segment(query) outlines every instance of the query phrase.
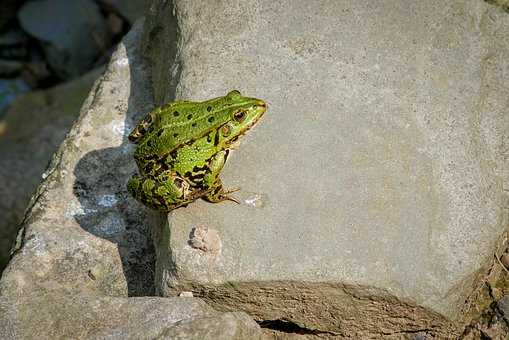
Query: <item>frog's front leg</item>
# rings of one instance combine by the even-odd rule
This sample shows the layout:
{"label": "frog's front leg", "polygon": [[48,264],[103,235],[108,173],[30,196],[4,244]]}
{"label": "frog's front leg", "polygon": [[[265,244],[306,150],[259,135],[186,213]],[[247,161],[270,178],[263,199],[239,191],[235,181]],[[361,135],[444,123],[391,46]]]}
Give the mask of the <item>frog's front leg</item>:
{"label": "frog's front leg", "polygon": [[229,153],[229,149],[226,149],[217,153],[217,154],[212,157],[209,164],[209,168],[204,177],[203,182],[205,188],[209,189],[209,193],[202,198],[208,201],[214,203],[223,202],[221,201],[229,200],[235,202],[239,204],[238,200],[228,195],[240,189],[237,188],[225,190],[223,186],[221,181],[219,175],[225,163]]}
{"label": "frog's front leg", "polygon": [[188,183],[183,179],[173,174],[168,170],[155,177],[141,177],[136,175],[131,178],[127,185],[128,191],[139,201],[152,208],[163,211],[170,211],[178,207],[183,206],[191,202],[197,198],[191,191]]}

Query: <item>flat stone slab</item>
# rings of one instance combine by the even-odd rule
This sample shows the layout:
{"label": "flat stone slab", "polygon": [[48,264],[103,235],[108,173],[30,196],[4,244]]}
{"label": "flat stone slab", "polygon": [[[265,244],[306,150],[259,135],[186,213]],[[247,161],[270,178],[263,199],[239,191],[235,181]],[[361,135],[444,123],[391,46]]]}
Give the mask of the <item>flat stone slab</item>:
{"label": "flat stone slab", "polygon": [[61,292],[54,294],[49,293],[43,294],[39,293],[27,299],[12,300],[0,297],[0,335],[2,339],[154,339],[205,339],[210,335],[210,339],[239,340],[247,339],[262,340],[263,335],[259,326],[243,312],[219,313],[198,298],[159,298],[155,297],[135,298],[104,297],[81,295],[72,295]]}
{"label": "flat stone slab", "polygon": [[[323,311],[309,312],[307,318],[294,311],[314,299],[328,300],[333,295],[348,292],[349,299],[338,298],[331,310],[340,314],[350,302],[362,315],[359,328],[373,316],[392,315],[400,304],[422,308],[422,320],[409,318],[406,329],[420,328],[428,316],[432,325],[459,319],[475,286],[475,277],[491,259],[494,246],[505,227],[504,216],[507,205],[507,152],[503,147],[503,136],[508,127],[507,102],[509,86],[503,75],[509,64],[509,16],[499,8],[479,1],[376,2],[369,1],[309,2],[238,1],[234,7],[227,0],[206,4],[176,0],[174,8],[162,2],[153,7],[145,32],[153,39],[145,46],[152,65],[155,99],[159,105],[172,98],[202,100],[226,94],[231,88],[268,101],[269,109],[262,122],[245,137],[240,148],[231,155],[221,177],[226,186],[242,188],[238,195],[243,204],[197,202],[171,213],[168,224],[155,238],[159,256],[155,282],[163,294],[174,295],[185,289],[227,308],[238,295],[236,304],[251,303],[261,319],[281,318],[338,332],[346,319],[323,322]],[[286,288],[297,299],[309,290],[308,300],[278,308],[278,303],[264,304],[268,295]],[[174,52],[163,37],[174,31],[182,42]],[[358,304],[361,299],[374,299],[376,306]],[[174,11],[178,28],[171,19]]]}

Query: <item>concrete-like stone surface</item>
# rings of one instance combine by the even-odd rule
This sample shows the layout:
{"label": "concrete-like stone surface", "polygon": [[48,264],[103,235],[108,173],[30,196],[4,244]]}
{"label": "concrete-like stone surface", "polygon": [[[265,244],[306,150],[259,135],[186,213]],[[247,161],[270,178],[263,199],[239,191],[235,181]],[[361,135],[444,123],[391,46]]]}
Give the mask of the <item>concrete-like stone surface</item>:
{"label": "concrete-like stone surface", "polygon": [[234,339],[242,340],[245,339],[269,339],[263,335],[257,323],[246,314],[242,312],[230,312],[212,316],[194,319],[190,318],[176,324],[164,333],[164,337],[168,339],[196,340],[209,339],[221,340]]}
{"label": "concrete-like stone surface", "polygon": [[[428,319],[431,329],[444,321],[436,312],[452,320],[460,319],[465,301],[475,288],[474,278],[491,259],[494,245],[507,225],[503,212],[507,205],[507,152],[502,139],[509,126],[507,111],[508,84],[503,75],[509,66],[509,16],[499,8],[480,1],[399,1],[383,2],[361,1],[218,1],[208,4],[177,0],[156,2],[148,19],[146,50],[151,62],[156,104],[161,104],[173,97],[200,100],[222,95],[234,87],[247,95],[265,99],[270,107],[263,121],[245,137],[241,148],[232,154],[223,172],[223,183],[230,187],[240,186],[243,205],[197,202],[171,213],[168,227],[161,229],[155,242],[160,259],[155,278],[160,292],[171,295],[187,290],[228,308],[237,294],[237,304],[254,304],[261,319],[287,318],[310,327],[314,325],[340,332],[351,304],[359,317],[357,330],[368,326],[374,316],[389,323],[373,331],[390,332],[399,304],[384,294],[398,298],[411,316],[410,305],[423,312],[404,325],[408,331],[424,327]],[[197,225],[218,231],[221,247],[220,252],[208,252],[192,247],[188,239]],[[304,315],[295,310],[315,299],[332,300],[331,294],[344,295],[345,288],[324,292],[331,285],[347,285],[349,298],[337,298],[325,316],[316,310]],[[285,285],[294,302],[266,305],[267,291],[284,290]],[[375,304],[362,305],[356,297],[368,286]],[[179,43],[176,49],[167,38],[176,33]],[[302,294],[310,298],[299,303]],[[341,315],[337,321],[331,315]]]}
{"label": "concrete-like stone surface", "polygon": [[201,300],[196,298],[124,298],[102,297],[82,295],[74,296],[61,293],[39,294],[23,300],[11,300],[0,297],[0,338],[5,339],[219,339],[262,339],[262,332],[258,325],[244,313],[220,313],[215,311]]}
{"label": "concrete-like stone surface", "polygon": [[100,68],[72,81],[50,89],[31,92],[16,99],[12,104],[0,124],[0,184],[0,217],[0,273],[6,265],[11,247],[16,236],[16,232],[30,198],[42,179],[42,175],[52,156],[79,114],[80,109],[94,82],[105,69]]}

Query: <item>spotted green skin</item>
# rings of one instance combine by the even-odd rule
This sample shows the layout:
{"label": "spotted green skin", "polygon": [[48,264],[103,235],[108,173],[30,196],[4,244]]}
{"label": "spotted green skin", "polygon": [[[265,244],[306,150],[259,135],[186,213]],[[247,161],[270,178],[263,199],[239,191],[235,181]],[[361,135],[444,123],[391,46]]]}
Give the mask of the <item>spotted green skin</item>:
{"label": "spotted green skin", "polygon": [[262,100],[242,96],[239,91],[233,90],[225,96],[202,102],[177,101],[155,109],[146,116],[130,133],[129,140],[137,144],[134,155],[140,174],[132,177],[129,181],[127,187],[132,196],[150,208],[166,212],[188,204],[199,198],[212,202],[220,202],[226,200],[235,200],[228,195],[233,191],[224,189],[219,176],[234,142],[259,121],[266,110],[266,105]]}

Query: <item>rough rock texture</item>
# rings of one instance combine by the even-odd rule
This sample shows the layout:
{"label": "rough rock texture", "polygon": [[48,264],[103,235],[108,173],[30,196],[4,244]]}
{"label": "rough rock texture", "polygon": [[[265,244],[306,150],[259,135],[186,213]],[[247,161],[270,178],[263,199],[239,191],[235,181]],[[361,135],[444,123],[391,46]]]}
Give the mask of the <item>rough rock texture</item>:
{"label": "rough rock texture", "polygon": [[96,83],[84,104],[79,118],[56,154],[28,209],[17,243],[16,252],[0,280],[0,339],[220,339],[263,339],[262,329],[245,312],[217,312],[200,299],[183,297],[174,298],[134,297],[153,293],[153,249],[149,243],[148,224],[159,215],[148,216],[147,212],[127,196],[125,184],[135,166],[131,156],[132,146],[125,141],[133,123],[152,106],[148,74],[139,54],[142,25],[137,24],[116,51],[106,71]]}
{"label": "rough rock texture", "polygon": [[[156,286],[163,295],[178,295],[180,291],[191,291],[220,309],[242,308],[261,320],[284,320],[312,330],[361,336],[423,331],[436,336],[456,336],[451,329],[462,315],[493,255],[495,244],[507,226],[507,149],[502,138],[509,125],[507,110],[509,87],[504,75],[509,65],[509,16],[499,8],[480,1],[393,1],[389,3],[366,1],[319,2],[299,1],[216,1],[210,4],[177,0],[155,2],[147,20],[145,50],[151,61],[156,105],[176,97],[197,100],[223,95],[232,88],[266,100],[270,106],[264,121],[245,137],[241,149],[233,154],[223,172],[223,183],[231,187],[241,186],[242,205],[198,202],[172,213],[167,226],[154,233],[157,251]],[[217,231],[221,251],[209,252],[193,246],[189,239],[197,225]],[[179,41],[176,47],[170,43],[175,36]]]}
{"label": "rough rock texture", "polygon": [[[260,338],[260,329],[245,315],[231,310],[243,309],[279,337],[286,331],[307,337],[402,338],[443,338],[459,336],[455,322],[485,275],[484,267],[491,267],[495,245],[507,223],[502,214],[507,204],[502,138],[507,122],[504,113],[508,91],[502,77],[507,64],[507,16],[499,9],[477,1],[441,1],[376,3],[369,1],[327,2],[216,1],[212,9],[202,2],[155,1],[145,32],[145,50],[153,69],[146,68],[137,50],[141,27],[137,25],[112,58],[111,63],[85,103],[80,118],[57,153],[25,217],[16,252],[0,282],[0,337],[25,337],[41,324],[48,337],[103,337],[150,336],[196,338]],[[127,195],[124,185],[135,169],[126,135],[135,122],[153,106],[147,75],[151,72],[156,102],[160,104],[173,98],[206,99],[234,88],[267,100],[270,108],[265,120],[245,138],[240,151],[233,154],[222,177],[228,186],[241,186],[242,205],[197,202],[171,214],[169,227],[159,215],[148,211]],[[153,274],[160,294],[204,297],[219,313],[190,298],[184,305],[154,298],[127,298],[151,294]],[[155,250],[150,246],[148,225],[154,226]],[[153,268],[154,252],[159,263]]]}
{"label": "rough rock texture", "polygon": [[[25,216],[23,233],[20,237],[19,251],[9,264],[2,279],[2,291],[11,290],[23,292],[23,285],[44,285],[48,282],[68,289],[72,287],[81,290],[84,285],[93,290],[112,296],[145,295],[150,294],[153,256],[146,226],[142,225],[147,218],[146,214],[127,198],[125,182],[134,168],[130,158],[130,148],[125,141],[132,117],[151,106],[151,96],[148,84],[143,75],[146,71],[136,51],[139,40],[139,26],[119,48],[102,77],[96,82],[82,108],[80,116],[56,154],[44,175],[45,179],[39,187]],[[132,85],[131,78],[137,79]]]}
{"label": "rough rock texture", "polygon": [[502,314],[509,322],[509,295],[505,295],[498,303],[498,307],[502,313]]}
{"label": "rough rock texture", "polygon": [[464,329],[460,338],[461,340],[486,339],[509,339],[509,319],[506,317],[507,313],[507,304],[509,293],[509,271],[504,265],[504,257],[509,251],[509,232],[506,232],[501,241],[496,247],[492,262],[488,269],[478,281],[478,288],[475,292],[475,305],[470,308],[470,315],[474,317]]}
{"label": "rough rock texture", "polygon": [[94,82],[104,70],[101,68],[75,80],[50,89],[32,92],[20,97],[12,104],[0,123],[0,184],[0,198],[0,217],[0,272],[4,268],[7,262],[9,252],[15,238],[18,225],[22,220],[24,211],[31,197],[41,180],[41,176],[56,150],[80,112],[80,108],[88,94]]}
{"label": "rough rock texture", "polygon": [[189,318],[174,325],[162,334],[165,338],[175,340],[180,339],[191,340],[214,339],[222,340],[225,339],[267,339],[263,335],[261,330],[256,322],[245,313],[241,312],[232,312],[213,315],[209,317],[197,318]]}
{"label": "rough rock texture", "polygon": [[62,292],[55,294],[49,293],[43,294],[39,292],[28,299],[7,299],[0,296],[0,338],[5,339],[232,339],[262,339],[260,327],[244,313],[218,313],[198,298],[121,298],[63,294]]}
{"label": "rough rock texture", "polygon": [[23,29],[40,41],[49,63],[59,76],[65,79],[74,77],[83,73],[91,67],[98,56],[108,48],[110,38],[106,23],[96,3],[89,0],[41,0],[27,2],[21,9],[18,16]]}

